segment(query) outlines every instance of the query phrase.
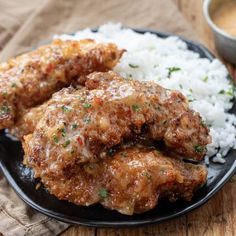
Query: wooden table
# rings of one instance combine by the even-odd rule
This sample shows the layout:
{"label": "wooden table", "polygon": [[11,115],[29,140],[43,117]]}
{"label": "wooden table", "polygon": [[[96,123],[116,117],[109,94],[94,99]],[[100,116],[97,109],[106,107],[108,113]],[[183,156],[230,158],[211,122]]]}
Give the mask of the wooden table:
{"label": "wooden table", "polygon": [[[214,196],[208,203],[196,210],[186,215],[179,218],[162,223],[148,226],[129,229],[102,229],[83,227],[78,227],[72,226],[60,236],[74,236],[78,235],[87,236],[113,236],[117,235],[124,236],[139,236],[143,235],[150,236],[158,235],[163,236],[168,236],[185,235],[189,236],[193,235],[200,236],[204,235],[213,236],[232,236],[236,235],[236,176],[225,185],[223,189]],[[203,0],[173,0],[196,32],[200,39],[211,51],[215,52],[214,45],[211,32],[207,26],[202,13],[202,4]],[[21,7],[20,14],[15,19],[12,14],[7,14],[6,9],[0,9],[1,13],[7,15],[9,27],[4,35],[2,34],[0,38],[0,42],[2,47],[12,38],[14,34],[21,25],[17,18],[21,18],[21,22],[26,19],[27,19],[30,8],[39,8],[37,1],[31,1],[33,4],[21,4],[18,0],[4,1],[9,7],[13,6],[18,8]],[[236,70],[232,66],[227,64],[227,65],[236,82]],[[155,25],[157,18],[145,18],[149,25]],[[132,21],[138,23],[134,15],[130,15],[129,12],[125,12],[125,19],[132,17]],[[147,1],[145,6],[147,12],[149,5],[152,7]],[[0,24],[0,32],[4,26],[4,24]],[[150,17],[143,13],[142,17]],[[120,4],[120,1],[115,1],[116,4]],[[92,12],[88,17],[93,17]],[[95,4],[93,4],[94,10],[98,10],[95,8]],[[81,23],[85,23],[85,17]],[[134,0],[125,0],[131,2]],[[28,24],[31,20],[31,17],[28,21]],[[165,14],[169,14],[167,10]],[[25,24],[25,28],[29,27]],[[101,23],[96,21],[96,24]],[[17,33],[20,35],[21,31]],[[85,4],[86,0],[83,1]]]}
{"label": "wooden table", "polygon": [[[128,229],[102,229],[83,227],[77,227],[73,226],[61,235],[64,236],[74,236],[78,235],[89,236],[119,236],[139,236],[143,235],[150,236],[158,235],[163,236],[169,236],[184,235],[189,236],[193,235],[200,236],[232,236],[236,235],[236,175],[224,186],[224,188],[215,195],[208,203],[188,214],[179,218],[162,223],[143,227]],[[215,52],[214,45],[211,32],[207,26],[202,13],[202,0],[175,0],[176,3],[181,11],[192,25],[192,26],[197,32],[201,40],[211,51]],[[236,70],[231,65],[227,65],[235,80],[236,78]]]}

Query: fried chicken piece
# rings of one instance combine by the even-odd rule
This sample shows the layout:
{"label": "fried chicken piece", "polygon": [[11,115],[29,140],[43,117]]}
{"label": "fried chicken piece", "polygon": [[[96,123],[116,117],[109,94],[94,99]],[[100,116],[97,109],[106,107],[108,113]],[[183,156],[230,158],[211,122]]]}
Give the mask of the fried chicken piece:
{"label": "fried chicken piece", "polygon": [[[97,73],[89,75],[86,81],[85,87],[79,90],[71,88],[62,90],[53,96],[36,127],[33,133],[24,137],[23,143],[25,154],[28,158],[28,162],[35,162],[44,160],[46,155],[47,162],[53,162],[60,159],[61,168],[57,167],[58,171],[63,169],[67,164],[83,162],[95,162],[106,157],[106,153],[114,146],[118,145],[125,140],[132,140],[141,135],[146,139],[157,140],[162,140],[175,152],[184,157],[199,160],[205,155],[205,146],[209,143],[210,139],[207,128],[201,121],[199,114],[189,110],[186,100],[182,94],[176,91],[167,90],[154,83],[143,83],[132,80],[125,80],[113,72]],[[200,146],[202,150],[196,150],[196,145]],[[174,134],[169,133],[175,127]],[[187,130],[184,121],[189,125]],[[182,119],[187,116],[190,119]]]}
{"label": "fried chicken piece", "polygon": [[124,50],[118,50],[115,44],[99,44],[92,40],[88,39],[87,40],[75,41],[69,41],[55,40],[49,45],[43,46],[33,52],[27,53],[12,59],[7,62],[0,65],[0,129],[7,128],[13,126],[16,118],[22,113],[24,109],[32,107],[42,103],[49,98],[56,91],[70,84],[74,79],[78,79],[80,83],[84,83],[84,76],[95,71],[106,71],[111,69],[116,65]]}
{"label": "fried chicken piece", "polygon": [[106,183],[102,185],[107,191],[107,197],[100,200],[102,205],[109,209],[114,209],[124,214],[131,215],[134,213],[142,213],[152,209],[158,204],[158,199],[162,197],[167,197],[172,203],[179,198],[189,202],[193,197],[193,193],[206,182],[207,170],[205,166],[201,165],[195,165],[171,158],[164,155],[160,152],[155,150],[151,150],[142,146],[138,147],[133,147],[122,150],[115,154],[114,158],[107,159],[105,162],[104,178]]}
{"label": "fried chicken piece", "polygon": [[106,208],[116,210],[123,214],[131,215],[135,213],[141,213],[153,209],[158,203],[158,198],[166,197],[172,202],[180,198],[190,202],[194,192],[206,182],[207,172],[205,166],[186,163],[166,156],[157,150],[138,145],[132,146],[124,146],[111,157],[107,158],[96,163],[76,164],[72,162],[70,166],[65,166],[62,173],[57,168],[61,163],[59,159],[52,162],[48,162],[46,157],[33,165],[26,156],[25,163],[34,168],[37,177],[39,177],[50,193],[62,200],[67,200],[75,204],[87,206],[99,202]]}

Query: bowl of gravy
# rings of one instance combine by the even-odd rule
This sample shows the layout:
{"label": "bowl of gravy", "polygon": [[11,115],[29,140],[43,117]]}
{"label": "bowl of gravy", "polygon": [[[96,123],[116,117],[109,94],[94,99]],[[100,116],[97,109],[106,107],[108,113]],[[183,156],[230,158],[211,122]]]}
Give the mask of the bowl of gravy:
{"label": "bowl of gravy", "polygon": [[203,8],[204,8],[204,14],[208,23],[213,31],[215,42],[216,47],[220,55],[226,60],[236,65],[236,0],[205,0]]}

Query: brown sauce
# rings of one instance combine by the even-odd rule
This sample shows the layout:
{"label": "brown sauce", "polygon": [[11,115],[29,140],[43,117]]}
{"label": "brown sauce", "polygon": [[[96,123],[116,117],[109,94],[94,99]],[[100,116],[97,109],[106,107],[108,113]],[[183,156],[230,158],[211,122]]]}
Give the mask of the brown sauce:
{"label": "brown sauce", "polygon": [[213,22],[220,28],[229,34],[233,36],[236,36],[236,0],[232,0],[230,1],[226,1],[222,4],[220,6],[213,14],[212,17]]}

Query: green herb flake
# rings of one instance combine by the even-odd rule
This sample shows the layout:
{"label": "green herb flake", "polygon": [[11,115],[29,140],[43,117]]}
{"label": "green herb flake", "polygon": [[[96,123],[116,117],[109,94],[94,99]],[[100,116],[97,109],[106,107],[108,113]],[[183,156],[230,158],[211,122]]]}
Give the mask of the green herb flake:
{"label": "green herb flake", "polygon": [[12,83],[11,86],[11,87],[16,88],[18,87],[16,83]]}
{"label": "green herb flake", "polygon": [[56,143],[60,142],[59,141],[58,137],[55,135],[53,135],[53,141]]}
{"label": "green herb flake", "polygon": [[132,64],[128,64],[129,66],[130,67],[134,69],[136,68],[140,68],[138,67],[140,66]]}
{"label": "green herb flake", "polygon": [[234,96],[233,89],[231,89],[227,91],[226,94],[231,97],[233,97]]}
{"label": "green herb flake", "polygon": [[89,103],[84,103],[83,106],[85,108],[90,108],[92,105]]}
{"label": "green herb flake", "polygon": [[150,173],[146,171],[147,172],[143,172],[142,175],[145,176],[149,181],[152,177]]}
{"label": "green herb flake", "polygon": [[182,90],[183,88],[182,84],[179,84],[179,86]]}
{"label": "green herb flake", "polygon": [[72,124],[72,128],[73,130],[78,128],[78,125],[76,124]]}
{"label": "green herb flake", "polygon": [[10,112],[10,108],[6,105],[3,105],[0,109],[0,114],[4,114],[4,115],[9,113]]}
{"label": "green herb flake", "polygon": [[8,94],[6,91],[2,93],[4,95],[2,96],[7,96]]}
{"label": "green herb flake", "polygon": [[178,67],[169,67],[168,70],[168,78],[170,78],[171,74],[174,72],[180,71],[182,69]]}
{"label": "green herb flake", "polygon": [[65,149],[70,143],[70,140],[68,140],[62,145]]}
{"label": "green herb flake", "polygon": [[65,112],[69,112],[70,110],[71,109],[64,105],[60,108]]}
{"label": "green herb flake", "polygon": [[98,195],[102,198],[107,198],[108,196],[108,192],[106,188],[100,188]]}
{"label": "green herb flake", "polygon": [[91,170],[95,169],[95,165],[93,163],[89,163],[87,166],[87,168]]}
{"label": "green herb flake", "polygon": [[192,94],[193,91],[191,87],[189,90],[189,92],[191,92]]}
{"label": "green herb flake", "polygon": [[120,153],[121,157],[127,157],[127,153],[126,152],[122,152]]}
{"label": "green herb flake", "polygon": [[209,78],[210,77],[206,76],[202,79],[204,82],[207,82]]}
{"label": "green herb flake", "polygon": [[115,151],[114,149],[110,148],[107,152],[107,153],[109,156],[113,156],[113,155]]}
{"label": "green herb flake", "polygon": [[225,91],[224,90],[220,90],[218,93],[218,94],[222,94],[220,95],[225,94]]}
{"label": "green herb flake", "polygon": [[65,128],[62,128],[58,130],[61,132],[62,137],[65,137],[66,136],[66,132]]}
{"label": "green herb flake", "polygon": [[203,147],[199,145],[195,145],[194,148],[195,152],[197,153],[201,153],[203,151]]}
{"label": "green herb flake", "polygon": [[139,112],[141,109],[139,105],[135,104],[132,105],[132,110],[135,112]]}
{"label": "green herb flake", "polygon": [[233,77],[232,79],[231,75],[228,74],[227,77],[228,80],[233,81]]}
{"label": "green herb flake", "polygon": [[89,124],[91,122],[91,118],[87,117],[84,117],[83,120],[85,124]]}

